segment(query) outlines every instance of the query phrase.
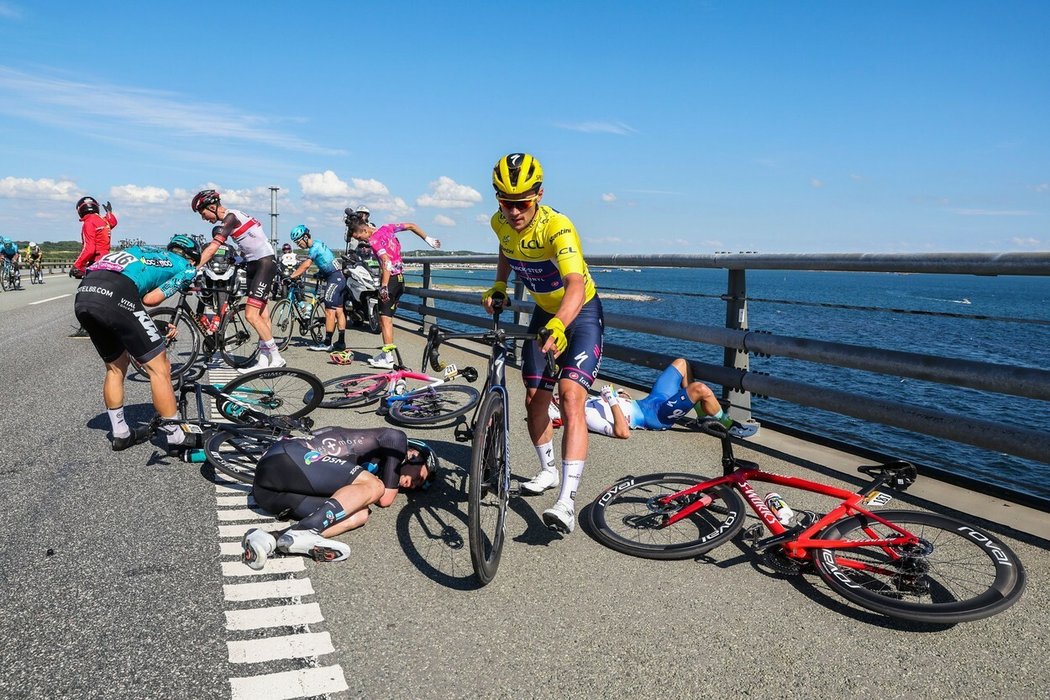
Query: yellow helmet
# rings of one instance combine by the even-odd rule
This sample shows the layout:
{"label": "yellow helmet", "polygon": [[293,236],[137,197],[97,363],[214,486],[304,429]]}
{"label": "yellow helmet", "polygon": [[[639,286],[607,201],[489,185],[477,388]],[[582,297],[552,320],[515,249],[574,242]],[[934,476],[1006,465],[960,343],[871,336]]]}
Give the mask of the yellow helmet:
{"label": "yellow helmet", "polygon": [[543,172],[540,163],[533,156],[523,153],[511,153],[499,160],[493,169],[493,185],[498,195],[516,196],[530,194],[538,190],[542,186]]}

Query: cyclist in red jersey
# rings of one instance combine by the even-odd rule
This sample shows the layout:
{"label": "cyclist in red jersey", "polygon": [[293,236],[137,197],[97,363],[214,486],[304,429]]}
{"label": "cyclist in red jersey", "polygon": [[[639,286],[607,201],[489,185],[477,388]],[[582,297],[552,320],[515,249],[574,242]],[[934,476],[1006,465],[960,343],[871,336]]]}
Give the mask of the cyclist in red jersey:
{"label": "cyclist in red jersey", "polygon": [[[109,253],[111,242],[111,231],[117,224],[117,219],[113,213],[111,204],[107,201],[104,206],[106,213],[104,217],[99,215],[100,209],[98,201],[88,195],[77,201],[76,210],[82,225],[81,235],[82,239],[82,251],[69,270],[69,275],[80,280],[89,266]],[[76,338],[88,338],[88,333],[81,325],[69,336]]]}

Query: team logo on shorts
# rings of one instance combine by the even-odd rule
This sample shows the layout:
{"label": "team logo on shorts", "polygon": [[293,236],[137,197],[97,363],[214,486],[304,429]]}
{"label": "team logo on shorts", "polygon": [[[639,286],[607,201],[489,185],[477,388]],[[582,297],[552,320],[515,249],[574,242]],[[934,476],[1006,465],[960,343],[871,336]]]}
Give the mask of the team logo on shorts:
{"label": "team logo on shorts", "polygon": [[304,455],[304,464],[308,465],[322,458],[323,455],[317,451],[310,451]]}

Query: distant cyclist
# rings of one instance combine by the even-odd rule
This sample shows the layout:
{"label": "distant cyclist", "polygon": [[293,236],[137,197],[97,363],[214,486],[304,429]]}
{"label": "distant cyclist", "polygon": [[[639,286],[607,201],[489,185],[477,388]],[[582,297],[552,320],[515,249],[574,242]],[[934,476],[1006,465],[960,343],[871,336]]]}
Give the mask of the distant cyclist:
{"label": "distant cyclist", "polygon": [[236,243],[246,263],[245,270],[248,280],[245,316],[249,324],[258,332],[260,352],[257,363],[238,371],[245,372],[270,367],[282,367],[286,365],[274,341],[269,317],[264,312],[277,269],[274,251],[259,221],[241,211],[222,206],[219,193],[212,189],[199,191],[192,199],[191,208],[209,223],[219,223],[222,228],[217,232],[213,232],[213,240],[202,250],[200,265],[206,264],[229,238]]}
{"label": "distant cyclist", "polygon": [[349,557],[350,547],[332,537],[364,525],[369,517],[371,504],[386,508],[394,502],[400,489],[408,490],[428,487],[436,477],[435,461],[429,448],[419,443],[409,442],[403,431],[390,428],[356,429],[330,427],[315,430],[312,437],[277,441],[259,460],[254,476],[252,494],[259,506],[276,517],[297,519],[298,523],[275,535],[260,529],[250,529],[242,539],[242,560],[252,568],[260,571],[274,552],[308,554],[318,561],[339,561]]}
{"label": "distant cyclist", "polygon": [[[157,305],[192,282],[197,272],[195,265],[200,262],[200,246],[194,239],[180,233],[171,239],[164,251],[134,246],[108,254],[89,267],[77,290],[74,308],[77,319],[88,334],[106,367],[103,396],[113,433],[112,449],[118,452],[149,438],[149,426],[143,425],[131,430],[124,418],[124,384],[131,356],[143,366],[149,379],[154,407],[161,418],[174,420],[179,417],[170,375],[170,366],[166,353],[165,338],[143,306]],[[177,424],[163,426],[169,448],[185,445],[186,436]]]}
{"label": "distant cyclist", "polygon": [[[322,296],[325,313],[325,327],[326,333],[324,341],[308,348],[315,351],[342,351],[346,349],[345,340],[346,319],[343,304],[346,288],[346,280],[332,250],[322,241],[313,239],[309,229],[304,225],[297,225],[290,233],[291,240],[302,249],[307,249],[307,257],[290,276],[295,280],[306,273],[312,265],[316,265],[325,285]],[[332,338],[338,324],[338,339],[333,345]]]}
{"label": "distant cyclist", "polygon": [[9,262],[15,274],[15,288],[21,287],[20,280],[20,267],[21,255],[17,245],[13,240],[5,236],[0,238],[0,257]]}
{"label": "distant cyclist", "polygon": [[351,230],[352,237],[359,242],[367,242],[380,262],[379,317],[381,333],[384,345],[379,353],[368,361],[370,365],[377,368],[392,369],[394,365],[393,318],[404,287],[403,266],[400,242],[397,237],[397,233],[408,230],[412,232],[422,239],[433,249],[440,248],[440,241],[427,235],[420,227],[413,223],[388,224],[377,228],[366,219],[358,219]]}
{"label": "distant cyclist", "polygon": [[[622,439],[629,439],[631,429],[665,430],[674,426],[679,419],[694,411],[700,419],[710,415],[728,428],[734,437],[749,437],[757,432],[757,426],[737,423],[726,414],[712,391],[705,383],[693,380],[688,362],[682,358],[678,358],[662,372],[645,398],[635,400],[624,390],[615,391],[610,385],[602,387],[600,395],[588,398],[585,405],[585,416],[588,429],[593,432]],[[551,416],[557,426],[562,422],[558,406],[552,403]]]}
{"label": "distant cyclist", "polygon": [[[491,312],[493,294],[505,294],[511,270],[529,290],[537,307],[530,321],[529,332],[535,333],[545,328],[552,333],[545,343],[528,342],[523,346],[522,377],[526,387],[527,425],[542,468],[534,478],[520,486],[524,492],[537,495],[559,484],[559,473],[555,466],[551,422],[548,411],[556,384],[562,401],[565,429],[562,439],[561,489],[556,504],[541,515],[548,528],[567,534],[575,529],[575,496],[583,472],[588,448],[588,432],[583,411],[588,391],[597,376],[603,344],[603,309],[585,260],[577,231],[566,216],[547,206],[540,206],[543,195],[543,171],[537,159],[526,153],[512,153],[498,160],[491,175],[499,209],[491,218],[491,226],[499,242],[499,258],[494,286],[484,293],[482,301],[487,311]],[[545,351],[555,351],[560,368],[559,377],[546,376]]]}
{"label": "distant cyclist", "polygon": [[[32,274],[33,273],[42,270],[42,250],[36,243],[32,241],[28,243],[25,255],[25,259]],[[43,283],[42,278],[39,283]]]}

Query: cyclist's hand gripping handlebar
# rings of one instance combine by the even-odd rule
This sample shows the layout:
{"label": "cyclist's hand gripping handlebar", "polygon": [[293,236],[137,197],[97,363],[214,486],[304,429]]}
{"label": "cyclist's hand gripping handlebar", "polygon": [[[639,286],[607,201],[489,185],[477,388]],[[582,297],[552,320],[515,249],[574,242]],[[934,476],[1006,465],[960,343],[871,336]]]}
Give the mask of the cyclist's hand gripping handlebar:
{"label": "cyclist's hand gripping handlebar", "polygon": [[[559,378],[560,369],[556,361],[554,352],[548,349],[545,354],[546,365],[548,376],[555,379]],[[538,333],[538,342],[541,347],[545,344],[552,334],[551,329],[545,328]]]}

